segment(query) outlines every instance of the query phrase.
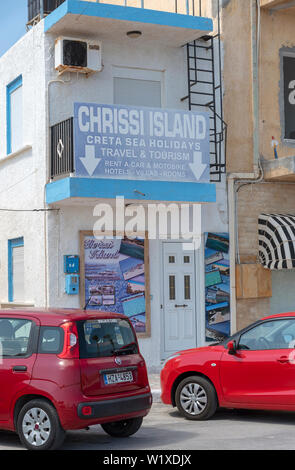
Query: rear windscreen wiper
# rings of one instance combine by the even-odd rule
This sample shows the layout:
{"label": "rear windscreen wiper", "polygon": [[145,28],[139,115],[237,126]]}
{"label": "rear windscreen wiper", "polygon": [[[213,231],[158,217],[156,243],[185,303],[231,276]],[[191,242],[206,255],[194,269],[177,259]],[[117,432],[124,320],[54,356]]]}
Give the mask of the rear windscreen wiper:
{"label": "rear windscreen wiper", "polygon": [[134,352],[137,347],[137,344],[134,342],[133,342],[126,345],[125,345],[118,349],[114,349],[114,353],[118,355],[119,354],[123,354],[127,352],[127,351],[131,351]]}

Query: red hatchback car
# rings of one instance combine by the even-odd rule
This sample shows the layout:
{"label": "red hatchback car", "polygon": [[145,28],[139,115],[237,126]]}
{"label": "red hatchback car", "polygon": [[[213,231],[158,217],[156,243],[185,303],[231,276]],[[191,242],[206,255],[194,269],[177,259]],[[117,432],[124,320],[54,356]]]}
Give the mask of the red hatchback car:
{"label": "red hatchback car", "polygon": [[182,351],[167,359],[161,373],[162,401],[166,404],[177,406],[181,414],[188,419],[195,420],[206,420],[213,416],[217,407],[254,409],[295,411],[295,313],[286,313],[267,317],[249,326],[221,343],[197,349]]}
{"label": "red hatchback car", "polygon": [[72,310],[0,310],[0,429],[16,431],[21,441],[28,449],[39,450],[56,449],[62,444],[66,430],[82,429],[99,423],[107,433],[115,437],[127,437],[137,432],[151,407],[152,401],[145,362],[140,353],[135,333],[130,321],[123,315],[109,313]]}

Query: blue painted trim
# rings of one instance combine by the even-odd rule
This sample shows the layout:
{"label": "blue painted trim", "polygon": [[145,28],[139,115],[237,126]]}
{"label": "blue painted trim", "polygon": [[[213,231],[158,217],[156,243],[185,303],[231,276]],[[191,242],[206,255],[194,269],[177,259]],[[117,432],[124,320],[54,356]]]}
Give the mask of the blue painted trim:
{"label": "blue painted trim", "polygon": [[[46,185],[46,202],[49,204],[75,197],[85,198],[114,199],[118,196],[123,196],[127,199],[135,200],[150,201],[184,202],[207,203],[216,202],[216,188],[215,184],[206,183],[160,182],[156,181],[130,180],[112,180],[108,179],[68,177]],[[135,192],[135,190],[139,191],[146,195],[144,196]]]}
{"label": "blue painted trim", "polygon": [[22,86],[22,75],[20,75],[14,80],[9,84],[7,85],[6,90],[6,123],[7,137],[6,141],[7,145],[7,154],[8,156],[11,152],[12,148],[11,147],[11,95],[15,90],[21,86]]}
{"label": "blue painted trim", "polygon": [[25,238],[21,237],[20,238],[8,240],[8,299],[9,303],[14,301],[13,282],[13,249],[16,247],[24,246],[24,239]]}
{"label": "blue painted trim", "polygon": [[67,14],[81,15],[126,21],[159,25],[209,32],[213,30],[213,23],[212,19],[187,15],[166,12],[146,9],[90,2],[75,0],[66,0],[63,4],[46,17],[44,21],[44,28],[46,33]]}

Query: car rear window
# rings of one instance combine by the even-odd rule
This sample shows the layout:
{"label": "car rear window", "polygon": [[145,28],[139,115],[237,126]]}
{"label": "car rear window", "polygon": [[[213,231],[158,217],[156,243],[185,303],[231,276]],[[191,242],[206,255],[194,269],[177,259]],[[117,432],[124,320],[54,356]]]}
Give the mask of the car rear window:
{"label": "car rear window", "polygon": [[64,332],[63,332],[62,328],[58,327],[49,327],[45,326],[40,328],[39,345],[38,352],[42,354],[58,354],[62,351],[63,347]]}
{"label": "car rear window", "polygon": [[116,355],[138,354],[138,349],[137,342],[133,331],[130,324],[127,320],[118,318],[120,319],[97,319],[81,321],[77,321],[78,328],[80,351],[80,357],[83,358],[110,357]]}

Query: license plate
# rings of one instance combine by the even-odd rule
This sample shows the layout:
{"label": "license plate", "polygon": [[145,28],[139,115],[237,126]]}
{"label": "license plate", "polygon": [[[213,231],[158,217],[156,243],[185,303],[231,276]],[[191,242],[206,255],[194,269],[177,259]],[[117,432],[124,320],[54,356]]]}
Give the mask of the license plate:
{"label": "license plate", "polygon": [[110,385],[120,383],[133,382],[133,376],[132,372],[121,372],[123,373],[105,374],[104,377],[104,381],[106,385]]}

